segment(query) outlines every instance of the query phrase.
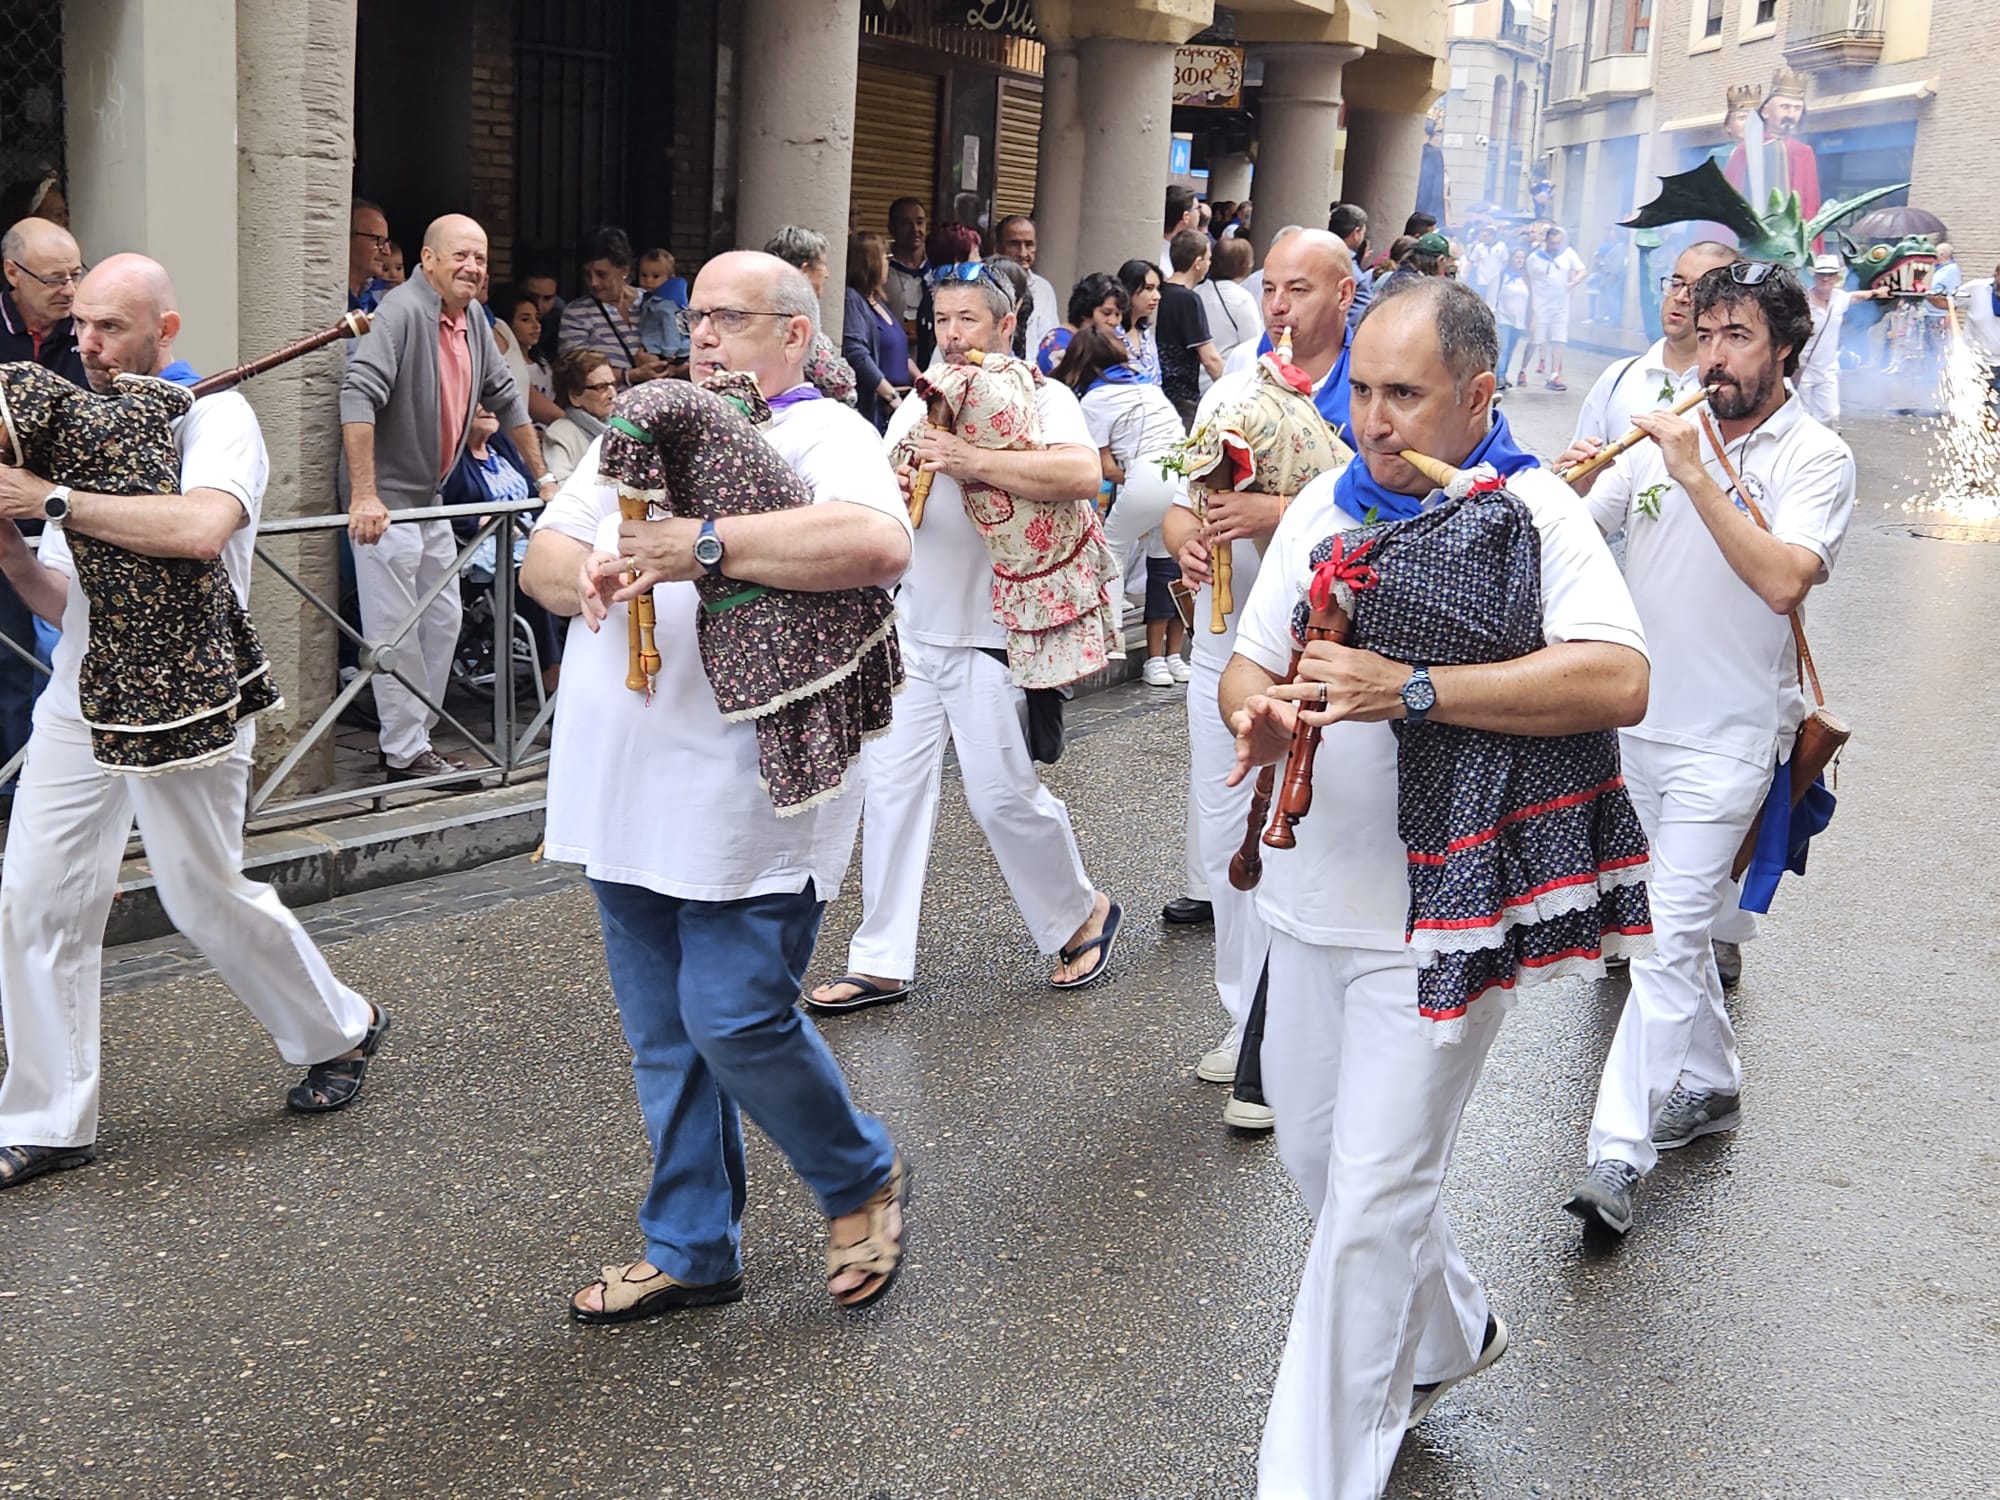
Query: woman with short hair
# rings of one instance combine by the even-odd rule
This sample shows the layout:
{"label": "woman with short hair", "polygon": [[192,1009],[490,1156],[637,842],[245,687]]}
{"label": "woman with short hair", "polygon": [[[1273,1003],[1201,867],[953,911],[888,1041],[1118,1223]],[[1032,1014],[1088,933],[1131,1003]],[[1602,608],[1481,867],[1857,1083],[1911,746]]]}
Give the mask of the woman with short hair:
{"label": "woman with short hair", "polygon": [[564,416],[549,425],[543,439],[543,454],[551,473],[565,481],[578,464],[592,441],[601,436],[611,415],[619,385],[618,373],[603,354],[593,349],[575,349],[559,357],[553,372],[556,398],[564,409]]}
{"label": "woman with short hair", "polygon": [[1066,321],[1044,337],[1035,355],[1037,364],[1044,374],[1052,374],[1077,331],[1092,322],[1114,332],[1123,328],[1129,308],[1129,296],[1121,282],[1109,272],[1094,272],[1082,278],[1072,289],[1066,307]]}
{"label": "woman with short hair", "polygon": [[560,325],[559,350],[563,354],[588,348],[605,357],[623,386],[660,377],[665,371],[664,362],[644,349],[641,339],[641,291],[630,279],[634,256],[628,236],[617,226],[599,225],[585,232],[579,244],[577,256],[586,293],[566,303]]}
{"label": "woman with short hair", "polygon": [[906,332],[887,304],[888,256],[884,237],[870,231],[849,236],[844,307],[842,352],[857,376],[857,410],[881,431],[902,395],[899,387],[913,382],[918,370],[910,359]]}

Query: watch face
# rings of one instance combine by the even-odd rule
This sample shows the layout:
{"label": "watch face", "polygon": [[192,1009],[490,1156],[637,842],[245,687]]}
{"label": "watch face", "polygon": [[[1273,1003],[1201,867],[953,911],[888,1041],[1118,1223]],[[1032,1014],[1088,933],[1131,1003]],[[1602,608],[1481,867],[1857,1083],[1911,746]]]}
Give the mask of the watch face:
{"label": "watch face", "polygon": [[723,547],[719,540],[712,536],[702,536],[695,542],[694,553],[696,560],[706,566],[711,566],[720,561],[723,555]]}
{"label": "watch face", "polygon": [[1426,713],[1434,707],[1436,700],[1435,688],[1428,675],[1414,676],[1406,685],[1402,694],[1407,708],[1418,713]]}

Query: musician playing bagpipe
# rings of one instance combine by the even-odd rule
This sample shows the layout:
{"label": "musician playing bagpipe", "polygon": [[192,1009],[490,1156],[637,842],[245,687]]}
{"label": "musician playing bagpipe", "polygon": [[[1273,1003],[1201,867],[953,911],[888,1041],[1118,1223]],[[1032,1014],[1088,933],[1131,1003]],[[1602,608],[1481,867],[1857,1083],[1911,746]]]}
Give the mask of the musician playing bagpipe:
{"label": "musician playing bagpipe", "polygon": [[1106,973],[1121,911],[1087,876],[1065,806],[1038,780],[1028,732],[1035,708],[1025,689],[1055,690],[1102,666],[1116,644],[1114,599],[1122,585],[1092,505],[1102,469],[1077,399],[1067,387],[1008,357],[1016,318],[1011,293],[976,261],[933,271],[934,316],[940,356],[924,382],[941,400],[907,400],[891,420],[884,442],[912,491],[931,477],[910,569],[897,596],[898,628],[908,680],[889,733],[864,750],[863,917],[850,945],[847,973],[813,990],[810,1003],[825,1009],[852,1009],[903,998],[914,977],[919,915],[939,803],[946,737],[956,751],[968,801],[1037,948],[1058,960],[1049,982],[1061,988],[1094,983]]}
{"label": "musician playing bagpipe", "polygon": [[[1810,711],[1803,685],[1818,686],[1798,614],[1802,599],[1829,576],[1855,508],[1855,464],[1846,443],[1809,415],[1786,384],[1813,329],[1806,294],[1788,271],[1769,263],[1740,261],[1703,274],[1692,289],[1700,378],[1711,391],[1707,412],[1637,414],[1633,421],[1648,437],[1582,487],[1599,526],[1626,534],[1626,573],[1654,657],[1653,686],[1646,717],[1621,735],[1626,776],[1657,856],[1651,889],[1657,947],[1632,965],[1631,991],[1605,1066],[1588,1141],[1589,1165],[1567,1206],[1580,1217],[1623,1234],[1631,1224],[1631,1189],[1664,1150],[1736,1125],[1742,1070],[1711,944],[1714,925],[1736,901],[1731,881],[1747,832],[1758,824],[1757,856],[1743,877],[1742,907],[1766,911],[1782,868],[1804,869],[1803,842],[1828,813],[1829,793],[1814,781],[1825,762],[1830,716]],[[1588,457],[1596,443],[1574,446],[1564,461]]]}
{"label": "musician playing bagpipe", "polygon": [[[1225,1085],[1237,1079],[1223,1116],[1232,1127],[1269,1129],[1270,1113],[1256,1082],[1257,1056],[1237,1057],[1269,948],[1268,935],[1252,894],[1232,885],[1230,865],[1243,839],[1254,783],[1226,784],[1235,756],[1233,737],[1215,709],[1220,679],[1234,649],[1236,627],[1283,509],[1298,491],[1274,493],[1259,483],[1240,489],[1221,484],[1183,497],[1164,522],[1167,544],[1179,557],[1184,581],[1200,586],[1193,617],[1188,713],[1190,756],[1188,858],[1191,886],[1198,874],[1214,907],[1214,981],[1230,1030],[1198,1066],[1199,1077]],[[1197,429],[1211,423],[1261,381],[1258,362],[1272,354],[1280,329],[1291,335],[1291,364],[1304,373],[1329,442],[1348,443],[1347,315],[1355,287],[1348,247],[1322,229],[1289,233],[1272,246],[1265,269],[1263,310],[1268,332],[1257,345],[1244,345],[1231,356],[1229,368],[1204,396],[1196,415]],[[1213,565],[1228,556],[1235,609],[1222,612],[1223,634],[1208,629],[1217,612]]]}
{"label": "musician playing bagpipe", "polygon": [[194,373],[172,356],[180,321],[171,280],[154,260],[118,254],[100,264],[78,286],[73,313],[91,395],[36,388],[19,365],[0,367],[13,461],[52,462],[78,483],[59,486],[49,474],[0,464],[0,517],[49,521],[37,559],[13,524],[0,524],[0,567],[31,609],[61,630],[12,810],[0,891],[0,996],[10,1065],[0,1083],[0,1188],[92,1160],[98,1115],[98,1003],[102,940],[126,841],[136,818],[165,909],[271,1035],[283,1060],[310,1070],[287,1098],[293,1109],[320,1113],[352,1102],[389,1020],[334,977],[310,939],[267,886],[242,876],[242,832],[254,740],[252,712],[277,700],[247,615],[254,536],[268,475],[267,454],[253,409],[234,391],[189,400]]}
{"label": "musician playing bagpipe", "polygon": [[[739,417],[716,421],[716,398],[692,390],[631,401],[632,447],[618,462],[619,478],[680,488],[659,519],[624,518],[596,442],[547,508],[531,540],[521,586],[551,611],[571,618],[549,775],[546,855],[584,866],[597,900],[612,985],[628,1042],[655,1166],[638,1214],[644,1249],[576,1292],[570,1310],[580,1323],[617,1323],[741,1297],[742,1110],[773,1140],[814,1193],[828,1224],[826,1287],[836,1303],[858,1306],[885,1292],[901,1261],[903,1174],[886,1128],[853,1104],[836,1060],[796,1005],[825,904],[837,894],[854,846],[861,794],[852,787],[780,818],[756,717],[726,717],[722,709],[770,704],[779,684],[739,632],[726,641],[696,624],[709,607],[798,637],[767,643],[788,678],[814,644],[807,600],[765,607],[777,593],[830,596],[892,587],[910,557],[909,519],[872,425],[807,382],[819,303],[803,273],[762,252],[732,252],[703,265],[688,305],[691,377],[698,386],[731,372],[752,377],[770,418],[754,431]],[[625,686],[633,657],[624,613],[640,598],[653,601],[653,701]],[[756,512],[742,484],[766,476],[772,452],[803,484],[813,503]],[[854,598],[837,656],[866,672],[879,665]],[[848,749],[844,738],[802,764],[839,782]],[[689,435],[713,443],[710,475],[677,446]],[[818,714],[796,722],[809,734],[845,731]],[[674,509],[704,497],[717,505],[711,520]]]}
{"label": "musician playing bagpipe", "polygon": [[[1616,778],[1614,728],[1644,713],[1648,665],[1637,615],[1610,552],[1577,497],[1517,446],[1493,403],[1498,338],[1492,312],[1469,287],[1422,278],[1375,300],[1358,326],[1349,366],[1357,459],[1306,489],[1281,521],[1247,602],[1219,697],[1237,735],[1240,779],[1291,754],[1297,729],[1319,729],[1308,815],[1296,824],[1294,847],[1267,849],[1258,907],[1272,931],[1263,1086],[1276,1115],[1279,1152],[1318,1221],[1261,1447],[1262,1494],[1362,1497],[1381,1493],[1407,1422],[1422,1417],[1447,1386],[1497,1359],[1508,1337],[1459,1253],[1439,1201],[1459,1121],[1514,987],[1540,968],[1600,967],[1607,927],[1642,926],[1643,891],[1631,884],[1646,851]],[[1400,455],[1408,449],[1481,477],[1479,492],[1448,497]],[[1334,611],[1351,611],[1349,643],[1306,643],[1295,683],[1286,679],[1302,636]]]}

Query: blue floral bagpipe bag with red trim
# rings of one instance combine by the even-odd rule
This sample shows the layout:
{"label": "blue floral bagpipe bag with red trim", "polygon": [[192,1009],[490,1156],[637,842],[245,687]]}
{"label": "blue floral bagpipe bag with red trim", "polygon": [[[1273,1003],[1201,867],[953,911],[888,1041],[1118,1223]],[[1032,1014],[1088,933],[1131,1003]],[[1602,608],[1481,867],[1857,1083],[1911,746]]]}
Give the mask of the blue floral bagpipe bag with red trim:
{"label": "blue floral bagpipe bag with red trim", "polygon": [[[1576,974],[1603,976],[1605,957],[1628,957],[1650,944],[1648,843],[1625,788],[1615,730],[1546,738],[1511,735],[1443,723],[1398,721],[1398,820],[1407,851],[1410,901],[1405,937],[1419,964],[1418,1003],[1440,1044],[1458,1039],[1469,1007],[1490,993]],[[1313,549],[1313,588],[1292,622],[1300,640],[1309,608],[1336,601],[1353,619],[1350,646],[1425,666],[1496,663],[1527,655],[1543,647],[1539,536],[1528,508],[1490,468],[1460,492],[1413,516],[1335,534]]]}

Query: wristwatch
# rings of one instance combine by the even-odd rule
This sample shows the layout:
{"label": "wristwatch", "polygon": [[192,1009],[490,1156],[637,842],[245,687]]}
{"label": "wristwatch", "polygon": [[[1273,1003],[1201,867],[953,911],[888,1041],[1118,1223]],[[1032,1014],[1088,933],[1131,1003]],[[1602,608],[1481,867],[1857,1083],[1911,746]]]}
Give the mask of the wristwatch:
{"label": "wristwatch", "polygon": [[1406,711],[1407,722],[1423,723],[1438,699],[1427,666],[1417,664],[1401,690],[1401,699]]}
{"label": "wristwatch", "polygon": [[705,569],[710,578],[723,576],[721,564],[724,556],[724,547],[717,533],[714,519],[704,519],[693,548],[694,557]]}
{"label": "wristwatch", "polygon": [[68,519],[71,510],[70,501],[71,487],[67,485],[58,485],[45,498],[42,505],[44,519],[50,524],[61,525]]}

